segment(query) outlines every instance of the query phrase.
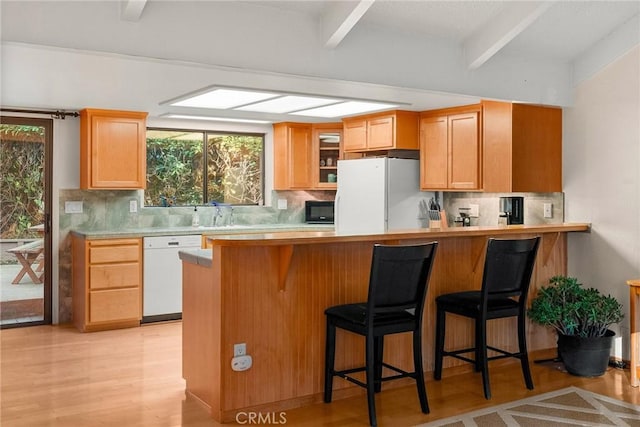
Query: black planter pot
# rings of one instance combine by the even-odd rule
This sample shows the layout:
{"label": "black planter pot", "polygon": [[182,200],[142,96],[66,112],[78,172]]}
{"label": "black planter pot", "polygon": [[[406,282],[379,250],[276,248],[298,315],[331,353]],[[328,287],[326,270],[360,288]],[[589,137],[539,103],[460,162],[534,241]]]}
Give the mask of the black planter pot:
{"label": "black planter pot", "polygon": [[571,374],[578,376],[592,377],[604,375],[608,365],[611,347],[615,333],[608,329],[604,337],[589,337],[585,338],[558,334],[558,353],[567,371]]}

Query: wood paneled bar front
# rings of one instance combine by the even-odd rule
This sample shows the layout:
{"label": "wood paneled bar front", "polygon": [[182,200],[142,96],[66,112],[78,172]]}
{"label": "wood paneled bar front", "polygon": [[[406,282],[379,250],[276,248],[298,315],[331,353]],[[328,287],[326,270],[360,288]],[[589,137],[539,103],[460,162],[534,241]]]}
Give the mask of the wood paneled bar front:
{"label": "wood paneled bar front", "polygon": [[[435,324],[435,297],[443,293],[480,288],[487,238],[523,238],[540,235],[542,239],[532,280],[530,296],[552,276],[567,273],[567,232],[589,232],[590,224],[574,223],[556,225],[481,227],[390,231],[385,233],[349,235],[332,232],[287,232],[260,234],[211,236],[208,240],[212,248],[211,261],[200,263],[183,259],[183,376],[186,381],[186,393],[204,404],[214,419],[221,422],[234,421],[237,413],[252,411],[271,413],[322,401],[325,333],[325,309],[329,306],[366,300],[373,244],[409,244],[438,241],[439,247],[432,273],[425,308],[423,331],[424,370],[433,371],[433,347]],[[362,365],[364,358],[364,343],[360,337],[339,330],[337,340],[336,369],[343,369]],[[413,368],[410,333],[387,337],[384,358],[386,362],[408,369]],[[490,321],[488,339],[492,345],[516,351],[516,326],[513,318]],[[473,329],[466,318],[448,320],[446,347],[473,344]],[[529,351],[555,347],[555,337],[552,331],[529,322],[527,333]],[[232,371],[231,361],[236,343],[246,343],[247,354],[252,356],[253,366],[241,372]],[[363,391],[345,381],[335,381],[334,398],[346,397]],[[464,369],[457,360],[446,360],[445,369]]]}

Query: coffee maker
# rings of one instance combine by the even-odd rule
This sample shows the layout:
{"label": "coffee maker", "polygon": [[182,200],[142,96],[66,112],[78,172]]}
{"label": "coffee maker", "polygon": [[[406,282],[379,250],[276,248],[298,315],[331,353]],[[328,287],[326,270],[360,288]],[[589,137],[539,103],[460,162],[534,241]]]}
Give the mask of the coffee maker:
{"label": "coffee maker", "polygon": [[507,225],[518,224],[524,224],[524,211],[523,207],[524,197],[499,197],[499,206],[500,216],[506,216]]}

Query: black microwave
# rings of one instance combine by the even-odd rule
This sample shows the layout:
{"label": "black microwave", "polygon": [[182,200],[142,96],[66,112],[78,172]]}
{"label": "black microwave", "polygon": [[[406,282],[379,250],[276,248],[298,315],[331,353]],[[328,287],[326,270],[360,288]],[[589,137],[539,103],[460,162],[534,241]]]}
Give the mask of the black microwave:
{"label": "black microwave", "polygon": [[322,224],[326,223],[333,224],[334,222],[334,201],[319,201],[314,200],[310,201],[305,201],[305,223]]}

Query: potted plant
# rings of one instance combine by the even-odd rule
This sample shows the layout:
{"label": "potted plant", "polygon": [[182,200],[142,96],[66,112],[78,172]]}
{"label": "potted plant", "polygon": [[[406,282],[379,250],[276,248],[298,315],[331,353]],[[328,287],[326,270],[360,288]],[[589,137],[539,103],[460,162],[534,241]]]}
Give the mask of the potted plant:
{"label": "potted plant", "polygon": [[611,346],[615,332],[608,329],[611,324],[618,323],[623,319],[622,306],[614,297],[602,295],[596,288],[583,288],[576,278],[561,276],[555,276],[550,279],[550,285],[539,290],[538,294],[532,301],[528,314],[533,321],[539,324],[555,328],[558,334],[558,354],[568,372],[574,375],[585,376],[598,376],[603,375],[608,365]]}

